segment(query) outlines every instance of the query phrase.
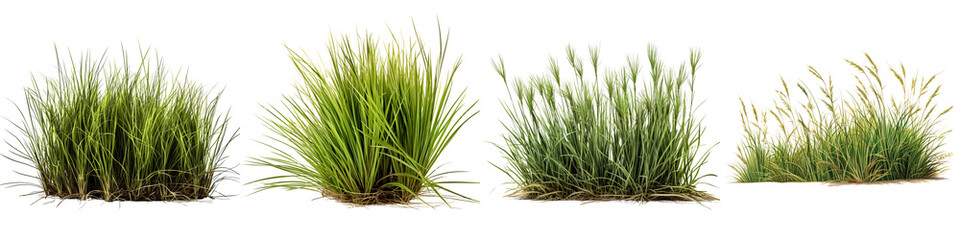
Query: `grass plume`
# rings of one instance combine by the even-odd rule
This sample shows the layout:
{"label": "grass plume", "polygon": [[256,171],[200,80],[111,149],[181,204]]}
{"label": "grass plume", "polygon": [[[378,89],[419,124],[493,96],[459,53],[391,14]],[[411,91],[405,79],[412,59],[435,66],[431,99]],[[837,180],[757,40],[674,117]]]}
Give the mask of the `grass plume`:
{"label": "grass plume", "polygon": [[502,103],[509,116],[509,122],[503,124],[509,131],[503,137],[505,144],[498,146],[508,161],[506,166],[497,166],[517,184],[511,195],[526,199],[547,200],[690,200],[699,201],[716,199],[710,195],[695,188],[702,178],[710,175],[700,175],[699,171],[710,151],[701,149],[701,137],[704,131],[700,118],[696,117],[693,89],[701,56],[700,51],[691,51],[688,62],[676,69],[668,69],[652,44],[646,53],[650,79],[644,80],[640,73],[641,63],[639,58],[628,57],[627,66],[606,71],[600,76],[599,47],[590,47],[586,65],[573,47],[567,47],[565,59],[573,74],[571,78],[561,77],[561,63],[556,59],[550,59],[550,68],[546,74],[533,76],[528,80],[518,78],[510,85],[502,58],[493,64],[511,94],[510,99]]}
{"label": "grass plume", "polygon": [[[941,86],[934,82],[936,75],[925,78],[916,73],[912,78],[903,64],[880,70],[870,56],[865,54],[865,62],[846,61],[855,72],[856,87],[853,92],[836,93],[832,77],[823,75],[812,66],[807,69],[817,80],[820,87],[812,88],[803,82],[791,87],[781,78],[783,88],[777,91],[779,97],[771,110],[758,110],[756,106],[742,103],[741,113],[745,135],[738,148],[740,163],[733,166],[737,173],[736,180],[740,182],[805,182],[809,181],[868,182],[934,178],[944,170],[944,158],[950,156],[942,149],[944,136],[948,133],[939,126],[942,118],[952,107],[939,107],[934,99],[941,94]],[[767,125],[773,120],[778,128],[770,132]]]}

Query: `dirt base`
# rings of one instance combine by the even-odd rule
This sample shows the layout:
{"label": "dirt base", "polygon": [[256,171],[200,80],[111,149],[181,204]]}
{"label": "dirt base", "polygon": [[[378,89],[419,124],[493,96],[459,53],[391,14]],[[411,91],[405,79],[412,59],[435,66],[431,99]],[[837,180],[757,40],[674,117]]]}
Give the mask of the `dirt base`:
{"label": "dirt base", "polygon": [[680,189],[662,188],[654,190],[649,190],[638,193],[620,193],[613,191],[587,190],[575,191],[561,191],[549,189],[539,185],[531,185],[518,188],[507,196],[531,200],[556,201],[566,200],[589,201],[636,201],[640,202],[653,201],[697,201],[695,202],[718,200],[718,199],[702,191],[687,189]]}

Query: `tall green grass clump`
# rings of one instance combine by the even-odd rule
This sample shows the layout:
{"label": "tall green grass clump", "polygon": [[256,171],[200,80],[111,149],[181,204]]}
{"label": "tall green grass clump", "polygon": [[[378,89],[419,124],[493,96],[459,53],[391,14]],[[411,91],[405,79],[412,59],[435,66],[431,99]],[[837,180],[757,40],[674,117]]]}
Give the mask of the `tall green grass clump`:
{"label": "tall green grass clump", "polygon": [[608,70],[600,77],[599,47],[590,47],[587,67],[571,46],[566,49],[566,61],[573,70],[570,78],[561,78],[561,64],[555,59],[550,59],[550,68],[546,74],[531,76],[528,81],[519,78],[510,86],[502,58],[493,64],[512,96],[503,105],[509,116],[508,133],[503,136],[505,143],[499,146],[509,164],[500,168],[518,185],[510,195],[526,199],[549,200],[632,200],[637,201],[660,200],[712,200],[716,198],[695,188],[702,178],[710,175],[700,175],[699,171],[710,151],[702,149],[701,138],[704,131],[700,118],[695,116],[694,87],[701,56],[700,51],[691,51],[688,62],[675,69],[666,68],[652,44],[648,49],[649,78],[644,80],[640,73],[641,61],[637,57],[628,58],[627,66]]}
{"label": "tall green grass clump", "polygon": [[303,79],[296,87],[297,93],[284,96],[282,105],[265,107],[269,114],[261,118],[273,134],[265,145],[272,149],[272,155],[254,159],[253,165],[273,167],[285,174],[256,180],[263,184],[258,190],[275,188],[288,189],[304,189],[320,192],[322,196],[346,203],[363,205],[376,204],[403,204],[415,199],[425,202],[421,195],[435,195],[447,204],[447,194],[452,194],[459,199],[470,199],[447,189],[446,184],[463,182],[442,180],[445,175],[457,172],[438,172],[436,162],[455,134],[475,113],[470,113],[475,104],[466,103],[463,91],[457,93],[451,88],[453,77],[461,62],[458,58],[447,71],[445,66],[449,35],[444,36],[438,25],[439,43],[438,49],[430,49],[425,45],[414,27],[415,38],[406,40],[391,33],[392,41],[383,44],[369,33],[365,35],[332,37],[328,47],[329,63],[322,66],[313,62],[303,54],[289,49],[290,58]]}
{"label": "tall green grass clump", "polygon": [[216,113],[219,94],[212,95],[197,84],[187,79],[187,74],[174,73],[168,70],[159,56],[151,57],[149,49],[140,52],[140,58],[128,57],[125,49],[119,63],[109,63],[105,53],[99,57],[89,53],[62,58],[57,50],[57,74],[33,77],[33,85],[25,89],[26,107],[21,109],[22,123],[17,125],[19,132],[14,142],[7,142],[14,148],[8,158],[36,169],[37,175],[25,174],[36,179],[39,183],[25,182],[12,185],[39,185],[43,190],[37,194],[64,199],[101,199],[107,201],[189,200],[210,197],[218,184],[230,170],[223,167],[224,151],[236,134],[231,135],[227,129],[228,116]]}
{"label": "tall green grass clump", "polygon": [[[879,69],[870,56],[866,55],[866,62],[845,61],[855,70],[856,89],[850,92],[837,93],[832,77],[823,75],[813,67],[808,67],[809,72],[818,80],[819,86],[813,89],[805,83],[798,83],[793,89],[782,79],[783,88],[777,91],[778,98],[771,110],[761,110],[743,103],[741,112],[745,136],[738,148],[740,163],[734,166],[738,182],[804,182],[808,181],[865,182],[934,178],[944,170],[944,160],[949,154],[942,149],[944,136],[948,131],[940,127],[941,118],[953,108],[939,108],[934,99],[941,94],[941,86],[934,83],[936,74],[927,78],[907,72],[903,64],[885,69]],[[771,119],[778,127],[769,133],[767,125]]]}

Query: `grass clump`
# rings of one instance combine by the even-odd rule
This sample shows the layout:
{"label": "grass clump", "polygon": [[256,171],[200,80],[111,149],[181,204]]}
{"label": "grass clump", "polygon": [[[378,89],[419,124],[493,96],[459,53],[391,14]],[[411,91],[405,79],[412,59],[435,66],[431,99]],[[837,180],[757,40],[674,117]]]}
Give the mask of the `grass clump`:
{"label": "grass clump", "polygon": [[475,113],[469,113],[476,103],[467,105],[463,91],[456,93],[451,88],[452,79],[461,62],[458,58],[448,71],[444,70],[449,36],[444,36],[438,25],[440,44],[436,55],[425,45],[414,27],[415,39],[405,40],[391,33],[392,41],[383,45],[370,34],[336,38],[332,37],[328,48],[330,61],[326,68],[316,64],[302,54],[288,48],[291,60],[303,79],[295,94],[285,96],[282,105],[265,107],[270,115],[261,118],[272,132],[271,143],[263,143],[273,150],[272,155],[253,159],[253,165],[274,167],[285,174],[256,180],[263,184],[258,190],[274,188],[316,190],[324,196],[341,202],[363,205],[374,204],[401,204],[417,199],[426,203],[420,195],[428,194],[438,196],[447,204],[448,192],[460,199],[470,199],[447,189],[446,184],[465,182],[441,180],[443,176],[456,172],[437,172],[436,161],[456,133]]}
{"label": "grass clump", "polygon": [[700,175],[699,171],[710,151],[702,151],[701,139],[704,129],[699,118],[694,115],[695,110],[693,89],[701,56],[700,51],[691,51],[688,62],[676,69],[667,69],[652,44],[648,49],[649,79],[644,81],[640,75],[641,62],[638,57],[628,58],[627,66],[607,71],[599,76],[599,47],[590,47],[588,65],[594,70],[592,78],[572,46],[567,48],[566,59],[574,73],[572,79],[561,78],[560,65],[556,59],[551,59],[548,74],[531,76],[528,82],[518,78],[511,87],[507,79],[502,58],[493,64],[511,93],[510,100],[502,103],[510,118],[504,145],[499,146],[509,164],[498,168],[507,174],[518,186],[510,194],[524,199],[549,200],[690,200],[699,201],[716,199],[710,195],[695,188],[702,178],[710,175]]}
{"label": "grass clump", "polygon": [[89,53],[61,58],[57,50],[57,75],[33,77],[33,85],[25,90],[26,106],[20,113],[23,119],[15,142],[8,142],[14,149],[8,158],[31,167],[37,171],[37,175],[24,174],[39,180],[39,184],[30,182],[16,183],[12,185],[37,185],[43,189],[38,194],[66,199],[101,199],[107,201],[191,200],[209,197],[229,169],[222,167],[225,149],[237,134],[228,134],[227,126],[228,116],[216,114],[219,94],[212,96],[201,87],[187,79],[187,74],[171,73],[158,56],[151,58],[149,49],[140,52],[140,58],[128,58],[125,49],[120,63],[107,64],[106,52],[98,58]]}
{"label": "grass clump", "polygon": [[[846,60],[855,71],[856,89],[848,93],[836,93],[832,76],[822,76],[814,67],[808,67],[809,72],[819,81],[819,88],[813,89],[805,83],[797,83],[794,92],[782,78],[783,89],[777,91],[779,98],[771,110],[758,110],[753,104],[749,108],[741,100],[742,108],[741,112],[745,136],[738,148],[740,161],[735,167],[738,182],[804,182],[808,181],[863,182],[934,178],[944,170],[943,161],[949,154],[942,150],[945,131],[938,126],[942,116],[950,111],[953,107],[941,108],[934,101],[941,93],[941,86],[934,83],[935,75],[925,78],[917,74],[910,77],[903,64],[883,70],[879,69],[870,56],[866,54],[866,61],[862,63]],[[774,120],[779,128],[770,133],[767,126],[769,120]],[[798,93],[801,100],[797,101],[793,99]]]}

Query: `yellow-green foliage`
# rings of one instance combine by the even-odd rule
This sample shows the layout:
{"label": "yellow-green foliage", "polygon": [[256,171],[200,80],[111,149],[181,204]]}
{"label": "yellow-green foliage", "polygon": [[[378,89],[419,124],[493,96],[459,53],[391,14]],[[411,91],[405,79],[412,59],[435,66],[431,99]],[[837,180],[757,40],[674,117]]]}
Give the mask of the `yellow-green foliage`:
{"label": "yellow-green foliage", "polygon": [[[908,73],[903,65],[882,70],[866,55],[867,64],[846,60],[856,72],[857,88],[852,92],[835,93],[832,77],[824,76],[811,66],[808,71],[820,82],[820,88],[813,89],[801,82],[791,89],[785,81],[772,110],[758,110],[755,106],[743,104],[741,114],[746,137],[739,146],[740,163],[735,166],[738,182],[832,181],[863,182],[910,179],[924,179],[936,177],[943,169],[943,159],[949,155],[942,148],[944,135],[949,132],[940,127],[941,117],[953,108],[939,108],[934,99],[941,94],[941,86],[934,83],[936,75],[927,78]],[[771,134],[767,126],[769,121],[774,121],[778,127]],[[796,102],[791,98],[797,94],[804,100]]]}

